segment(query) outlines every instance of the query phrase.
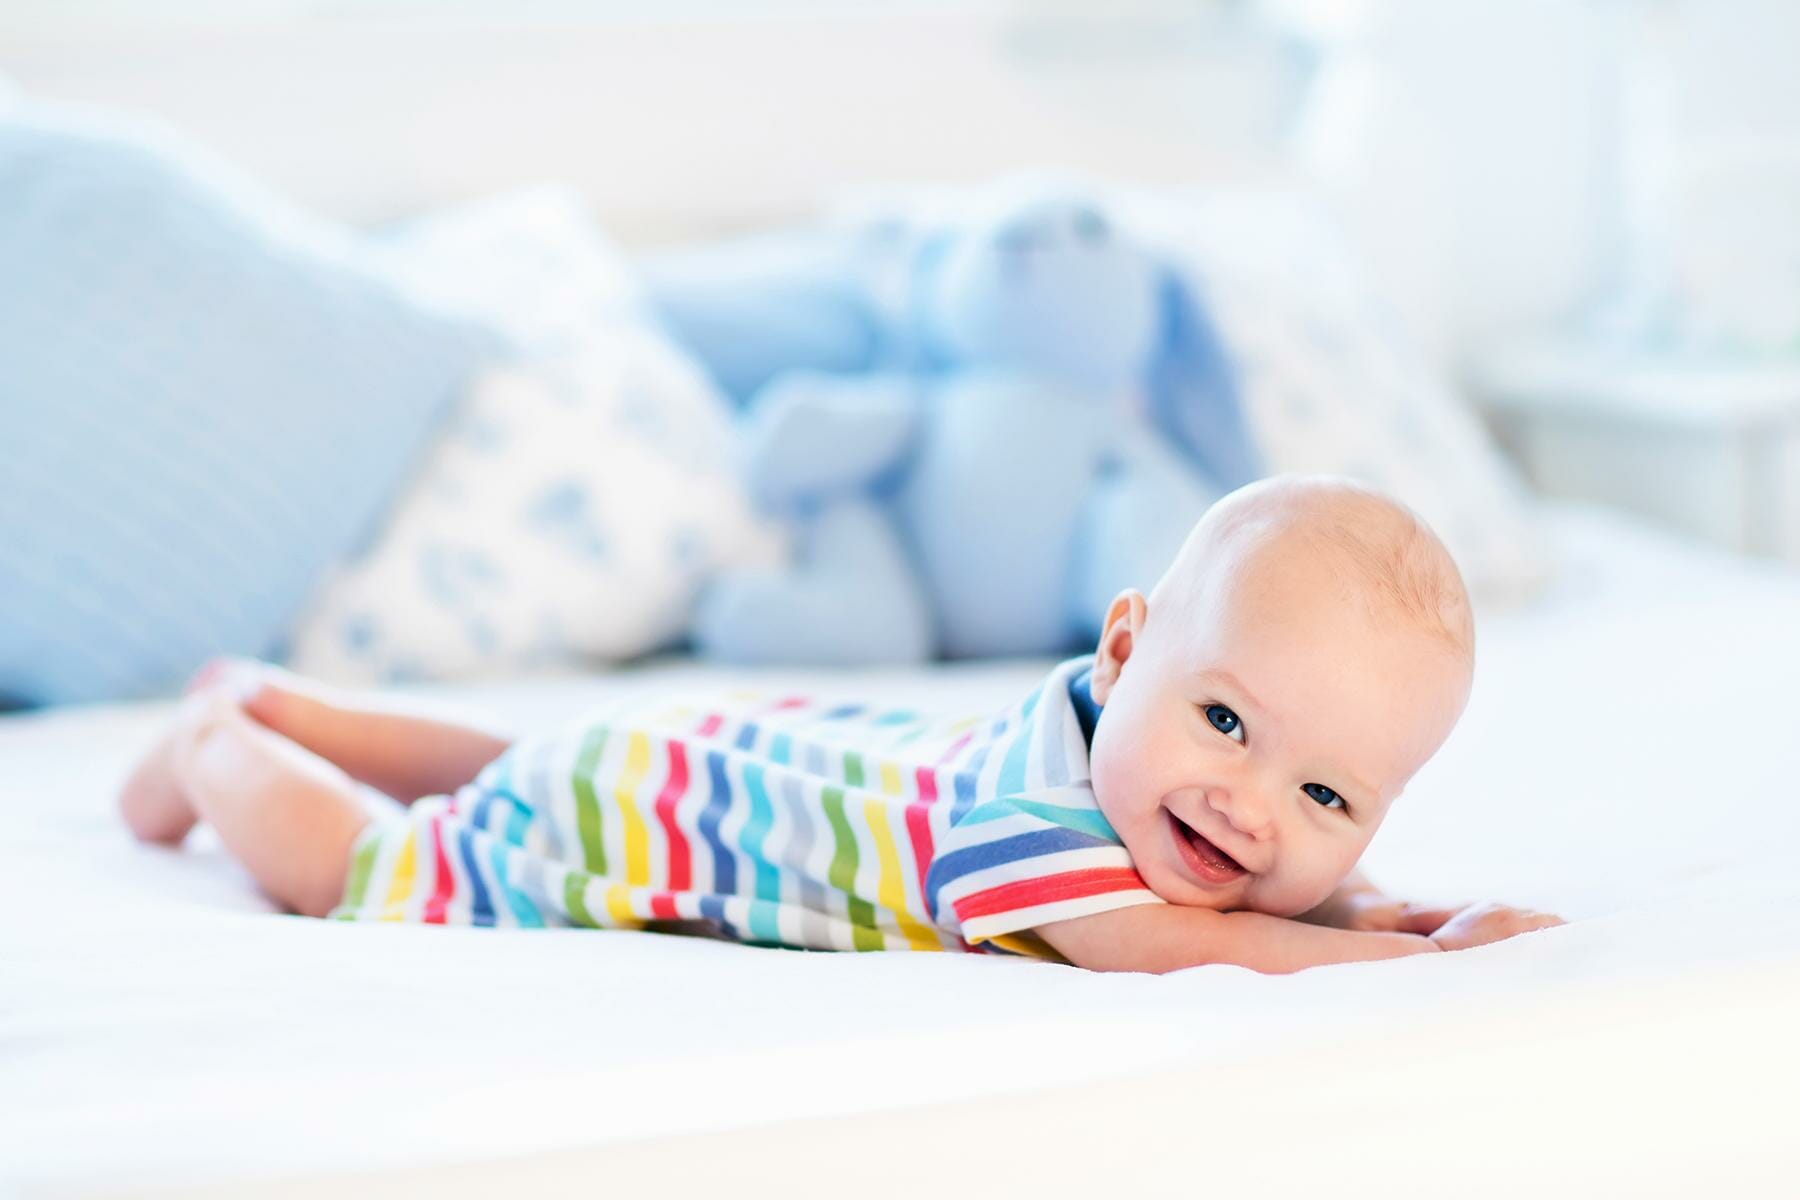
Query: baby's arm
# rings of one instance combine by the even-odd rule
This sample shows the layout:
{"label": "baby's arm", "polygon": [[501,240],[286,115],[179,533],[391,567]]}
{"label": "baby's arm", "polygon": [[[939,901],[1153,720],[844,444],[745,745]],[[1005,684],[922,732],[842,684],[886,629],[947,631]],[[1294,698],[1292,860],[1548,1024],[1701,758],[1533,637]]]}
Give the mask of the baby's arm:
{"label": "baby's arm", "polygon": [[1198,965],[1229,963],[1276,975],[1318,965],[1389,958],[1436,951],[1441,948],[1427,937],[1412,933],[1352,931],[1325,927],[1254,912],[1226,912],[1169,904],[1140,905],[1042,925],[1035,932],[1073,964],[1087,969],[1160,973]]}
{"label": "baby's arm", "polygon": [[1421,923],[1433,923],[1428,936],[1417,932],[1336,928],[1254,912],[1225,912],[1175,905],[1141,905],[1039,926],[1035,932],[1073,964],[1089,969],[1161,973],[1197,965],[1228,963],[1275,975],[1333,963],[1383,959],[1437,951],[1466,949],[1565,923],[1553,914],[1491,903],[1461,907],[1447,919],[1420,916]]}

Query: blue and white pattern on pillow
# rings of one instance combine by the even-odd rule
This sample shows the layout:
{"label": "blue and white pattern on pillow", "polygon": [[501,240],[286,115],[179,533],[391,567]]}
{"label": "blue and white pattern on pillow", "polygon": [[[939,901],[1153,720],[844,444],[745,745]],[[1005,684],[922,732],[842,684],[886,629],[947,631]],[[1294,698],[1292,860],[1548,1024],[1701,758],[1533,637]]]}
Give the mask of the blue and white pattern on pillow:
{"label": "blue and white pattern on pillow", "polygon": [[346,684],[457,678],[621,660],[665,647],[685,636],[698,590],[718,570],[776,562],[784,551],[780,532],[756,516],[739,481],[726,403],[700,369],[647,317],[633,274],[569,191],[541,187],[489,199],[414,223],[391,237],[383,253],[390,267],[437,300],[501,328],[517,353],[514,363],[487,372],[456,410],[369,552],[331,573],[292,640],[290,665]]}
{"label": "blue and white pattern on pillow", "polygon": [[19,102],[0,111],[0,693],[24,704],[121,699],[171,691],[210,654],[272,654],[328,565],[352,553],[370,535],[438,421],[493,342],[491,333],[416,303],[360,258],[355,237],[296,209],[159,129]]}

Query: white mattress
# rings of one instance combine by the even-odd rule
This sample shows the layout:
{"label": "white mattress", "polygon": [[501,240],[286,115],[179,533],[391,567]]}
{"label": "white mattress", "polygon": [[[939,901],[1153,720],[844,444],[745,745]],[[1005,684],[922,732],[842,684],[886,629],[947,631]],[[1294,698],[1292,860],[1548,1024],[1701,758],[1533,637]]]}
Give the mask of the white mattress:
{"label": "white mattress", "polygon": [[[1800,1172],[1787,1121],[1800,1065],[1800,738],[1800,572],[1728,559],[1588,509],[1548,510],[1566,568],[1553,591],[1528,609],[1482,618],[1476,694],[1452,742],[1415,780],[1370,851],[1370,872],[1392,891],[1428,898],[1499,898],[1563,911],[1570,926],[1470,952],[1313,970],[1281,979],[1215,966],[1162,977],[1114,975],[981,956],[800,954],[652,934],[350,926],[275,915],[204,835],[178,854],[134,845],[112,813],[116,780],[166,719],[166,704],[100,708],[0,720],[0,1193],[212,1185],[398,1167],[437,1192],[505,1166],[511,1181],[657,1161],[719,1172],[732,1130],[766,1126],[756,1145],[857,1148],[857,1132],[819,1119],[927,1105],[904,1119],[920,1138],[965,1128],[1001,1096],[1050,1087],[1059,1119],[1110,1123],[1170,1120],[1173,1089],[1216,1119],[1186,1129],[1215,1159],[1200,1178],[1227,1179],[1271,1128],[1361,1129],[1392,1149],[1389,1180],[1500,1155],[1515,1173],[1538,1152],[1644,1194],[1730,1180],[1750,1189]],[[691,663],[604,677],[527,681],[433,693],[530,723],[561,716],[618,687],[661,687],[726,676]],[[1043,663],[793,679],[848,693],[904,694],[947,708],[985,708],[1032,684]],[[892,1194],[931,1152],[878,1136],[856,1151],[868,1194]],[[1343,1179],[1295,1160],[1262,1181],[1264,1194]],[[1196,1168],[1152,1157],[1131,1168],[1174,1187]],[[1488,1107],[1474,1124],[1455,1120],[1458,1103]],[[891,1156],[894,1171],[869,1170],[870,1153]],[[1373,1118],[1346,1098],[1376,1094]],[[1056,1163],[1054,1141],[1030,1156]]]}

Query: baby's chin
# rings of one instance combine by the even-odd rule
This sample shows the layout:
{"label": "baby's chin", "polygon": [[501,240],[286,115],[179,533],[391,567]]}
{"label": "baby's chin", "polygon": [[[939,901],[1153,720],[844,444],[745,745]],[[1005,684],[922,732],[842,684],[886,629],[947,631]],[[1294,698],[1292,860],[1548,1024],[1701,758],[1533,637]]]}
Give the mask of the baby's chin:
{"label": "baby's chin", "polygon": [[1254,905],[1253,895],[1261,882],[1260,877],[1232,863],[1239,872],[1234,879],[1212,878],[1202,863],[1183,864],[1183,850],[1179,847],[1173,832],[1178,821],[1166,807],[1158,807],[1153,823],[1136,823],[1123,839],[1143,882],[1162,899],[1172,904],[1222,911],[1244,910]]}
{"label": "baby's chin", "polygon": [[1140,876],[1151,890],[1168,903],[1187,907],[1204,908],[1216,911],[1242,911],[1252,907],[1244,886],[1255,876],[1248,876],[1229,887],[1203,887],[1186,878],[1177,865],[1166,861],[1159,855],[1134,855]]}

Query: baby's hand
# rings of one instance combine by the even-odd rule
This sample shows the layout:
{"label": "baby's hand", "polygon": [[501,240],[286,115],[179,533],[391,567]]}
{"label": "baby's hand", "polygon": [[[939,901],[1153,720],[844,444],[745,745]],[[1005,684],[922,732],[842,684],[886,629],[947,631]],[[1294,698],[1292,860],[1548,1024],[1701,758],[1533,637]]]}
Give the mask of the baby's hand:
{"label": "baby's hand", "polygon": [[1555,915],[1516,908],[1493,902],[1464,907],[1427,936],[1443,950],[1460,950],[1499,941],[1519,934],[1565,924],[1563,920]]}
{"label": "baby's hand", "polygon": [[1344,929],[1369,932],[1397,932],[1429,935],[1442,926],[1461,909],[1463,905],[1428,905],[1401,900],[1370,890],[1333,899],[1329,906],[1321,906],[1321,923]]}

